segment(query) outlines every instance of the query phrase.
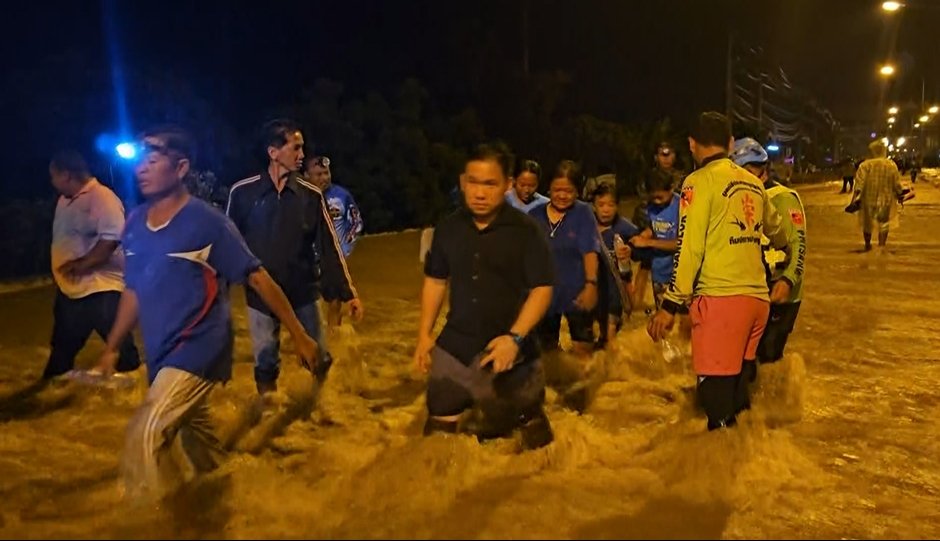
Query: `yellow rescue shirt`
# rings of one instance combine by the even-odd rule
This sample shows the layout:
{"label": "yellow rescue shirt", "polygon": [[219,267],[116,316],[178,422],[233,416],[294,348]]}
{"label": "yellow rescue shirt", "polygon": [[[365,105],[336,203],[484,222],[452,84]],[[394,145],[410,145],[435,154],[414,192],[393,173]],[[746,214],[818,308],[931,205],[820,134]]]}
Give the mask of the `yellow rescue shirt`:
{"label": "yellow rescue shirt", "polygon": [[682,189],[678,234],[678,248],[674,260],[673,276],[664,297],[664,308],[674,313],[678,306],[687,303],[694,296],[730,296],[741,295],[770,300],[761,244],[762,234],[769,238],[775,247],[782,248],[787,246],[788,229],[771,202],[760,180],[721,154],[705,160],[702,167],[687,177]]}

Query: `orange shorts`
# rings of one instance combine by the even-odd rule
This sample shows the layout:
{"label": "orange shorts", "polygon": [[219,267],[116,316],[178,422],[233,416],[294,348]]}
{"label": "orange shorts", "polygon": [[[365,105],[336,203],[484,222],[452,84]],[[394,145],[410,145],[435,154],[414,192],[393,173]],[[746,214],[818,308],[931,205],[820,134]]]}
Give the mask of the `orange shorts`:
{"label": "orange shorts", "polygon": [[769,302],[752,297],[740,296],[712,297],[703,296],[694,298],[690,307],[690,316],[692,324],[692,350],[693,364],[696,374],[700,376],[727,376],[736,375],[742,371],[742,361],[755,359],[757,348],[769,317],[770,306]]}

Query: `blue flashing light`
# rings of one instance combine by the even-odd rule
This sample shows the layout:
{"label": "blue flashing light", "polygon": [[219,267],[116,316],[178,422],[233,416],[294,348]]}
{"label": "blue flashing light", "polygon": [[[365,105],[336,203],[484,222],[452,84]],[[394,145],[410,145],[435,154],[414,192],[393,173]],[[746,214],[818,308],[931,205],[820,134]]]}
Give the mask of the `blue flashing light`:
{"label": "blue flashing light", "polygon": [[781,149],[778,145],[774,144],[770,144],[765,148],[770,152],[777,152]]}
{"label": "blue flashing light", "polygon": [[133,143],[125,142],[116,145],[115,150],[120,158],[127,160],[131,160],[135,158],[137,153],[137,149]]}

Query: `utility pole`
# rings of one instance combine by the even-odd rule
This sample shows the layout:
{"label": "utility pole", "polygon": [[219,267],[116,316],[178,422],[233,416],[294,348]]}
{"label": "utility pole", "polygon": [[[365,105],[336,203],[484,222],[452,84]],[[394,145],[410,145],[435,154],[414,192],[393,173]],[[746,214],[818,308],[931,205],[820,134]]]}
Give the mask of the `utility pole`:
{"label": "utility pole", "polygon": [[757,118],[758,122],[758,129],[757,133],[763,143],[763,112],[764,90],[764,73],[762,68],[759,75],[758,88],[758,97],[757,102],[758,114]]}
{"label": "utility pole", "polygon": [[733,121],[733,68],[733,35],[729,28],[728,35],[726,65],[726,79],[725,83],[726,99],[726,114],[729,119]]}
{"label": "utility pole", "polygon": [[523,45],[523,72],[526,79],[528,79],[530,71],[529,64],[529,10],[530,0],[523,0],[523,19],[522,23]]}

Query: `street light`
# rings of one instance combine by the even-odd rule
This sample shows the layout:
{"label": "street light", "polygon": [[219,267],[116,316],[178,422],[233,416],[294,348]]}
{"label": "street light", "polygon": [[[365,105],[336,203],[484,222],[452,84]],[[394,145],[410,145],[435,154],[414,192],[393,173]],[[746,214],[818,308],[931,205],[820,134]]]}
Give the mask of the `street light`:
{"label": "street light", "polygon": [[937,114],[939,111],[940,113],[940,106],[935,106],[937,105],[930,107],[928,111],[931,114]]}
{"label": "street light", "polygon": [[895,12],[899,10],[903,6],[904,5],[897,1],[886,1],[882,3],[882,10],[889,12]]}
{"label": "street light", "polygon": [[893,117],[888,118],[888,121],[887,119],[888,124],[894,124],[896,120],[896,118],[892,116]]}
{"label": "street light", "polygon": [[898,107],[894,106],[888,110],[888,111],[890,115],[896,115],[899,111]]}
{"label": "street light", "polygon": [[919,123],[915,123],[914,126],[914,128],[920,128],[921,126],[921,124]]}
{"label": "street light", "polygon": [[904,146],[906,142],[906,138],[904,137],[899,137],[897,141],[897,147],[902,147]]}
{"label": "street light", "polygon": [[888,77],[892,76],[895,72],[895,67],[890,64],[885,64],[880,68],[879,73],[883,76]]}
{"label": "street light", "polygon": [[930,121],[930,117],[928,115],[924,115],[920,117],[919,120],[922,123],[926,123]]}

